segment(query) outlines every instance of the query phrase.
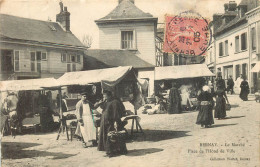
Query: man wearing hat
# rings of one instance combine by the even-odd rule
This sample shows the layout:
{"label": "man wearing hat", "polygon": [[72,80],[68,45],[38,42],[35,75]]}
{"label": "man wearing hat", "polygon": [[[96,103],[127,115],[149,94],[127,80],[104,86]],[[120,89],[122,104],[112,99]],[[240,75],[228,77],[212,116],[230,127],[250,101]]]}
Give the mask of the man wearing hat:
{"label": "man wearing hat", "polygon": [[92,113],[93,106],[92,103],[89,102],[87,98],[87,93],[85,92],[83,93],[81,93],[81,99],[76,105],[76,114],[78,121],[78,125],[75,134],[83,137],[84,146],[87,147],[95,146],[96,144],[96,128],[94,124],[94,121]]}

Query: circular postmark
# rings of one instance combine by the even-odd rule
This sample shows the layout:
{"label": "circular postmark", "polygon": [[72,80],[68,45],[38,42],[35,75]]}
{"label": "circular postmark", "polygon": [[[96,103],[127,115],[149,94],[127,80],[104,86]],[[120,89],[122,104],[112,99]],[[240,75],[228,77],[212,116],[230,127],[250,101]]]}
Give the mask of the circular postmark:
{"label": "circular postmark", "polygon": [[185,11],[176,16],[166,16],[166,20],[164,50],[166,52],[174,53],[178,54],[191,55],[197,56],[198,55],[205,55],[205,53],[207,49],[211,42],[212,34],[210,29],[208,25],[208,21],[202,17],[202,16],[195,12],[191,11]]}

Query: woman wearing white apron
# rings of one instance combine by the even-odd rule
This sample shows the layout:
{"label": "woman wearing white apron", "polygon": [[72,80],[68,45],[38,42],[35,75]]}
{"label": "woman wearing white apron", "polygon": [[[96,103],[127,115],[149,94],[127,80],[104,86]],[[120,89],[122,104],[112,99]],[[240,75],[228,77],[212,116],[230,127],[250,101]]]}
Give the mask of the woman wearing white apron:
{"label": "woman wearing white apron", "polygon": [[[80,132],[82,136],[86,146],[92,146],[96,145],[96,126],[95,128],[92,112],[90,105],[91,104],[87,101],[87,97],[86,93],[83,93],[82,96],[81,100],[76,104],[76,113],[78,121],[78,126],[76,131],[75,134],[80,134]],[[92,141],[92,145],[91,143]]]}

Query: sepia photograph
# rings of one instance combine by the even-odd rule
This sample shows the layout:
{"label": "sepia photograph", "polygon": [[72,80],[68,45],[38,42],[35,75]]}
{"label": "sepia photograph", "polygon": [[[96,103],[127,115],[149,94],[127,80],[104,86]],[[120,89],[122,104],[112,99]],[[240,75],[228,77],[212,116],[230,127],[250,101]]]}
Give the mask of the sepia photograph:
{"label": "sepia photograph", "polygon": [[1,159],[0,166],[5,167],[166,167],[260,167],[260,17],[260,0],[96,0],[0,0],[0,139]]}

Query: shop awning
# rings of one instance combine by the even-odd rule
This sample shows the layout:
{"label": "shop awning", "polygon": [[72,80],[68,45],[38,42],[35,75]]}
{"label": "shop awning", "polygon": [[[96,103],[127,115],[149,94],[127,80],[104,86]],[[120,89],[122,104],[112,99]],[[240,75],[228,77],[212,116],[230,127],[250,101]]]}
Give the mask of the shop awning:
{"label": "shop awning", "polygon": [[124,67],[119,67],[103,69],[95,70],[84,71],[72,72],[68,72],[66,73],[58,79],[58,81],[61,85],[62,86],[81,85],[87,85],[101,82],[102,84],[102,86],[112,87],[119,83],[133,68],[130,66],[126,66]]}
{"label": "shop awning", "polygon": [[189,65],[171,66],[159,67],[155,67],[155,80],[165,80],[174,79],[189,78],[204,77],[215,76],[208,68],[206,64],[195,64],[193,65]]}
{"label": "shop awning", "polygon": [[260,72],[260,62],[257,62],[255,66],[251,69],[251,72]]}
{"label": "shop awning", "polygon": [[0,84],[0,91],[16,91],[33,90],[41,90],[44,88],[48,88],[59,87],[60,85],[57,81],[56,79],[52,78],[40,78],[42,79],[37,79],[19,80],[15,80],[1,81]]}

